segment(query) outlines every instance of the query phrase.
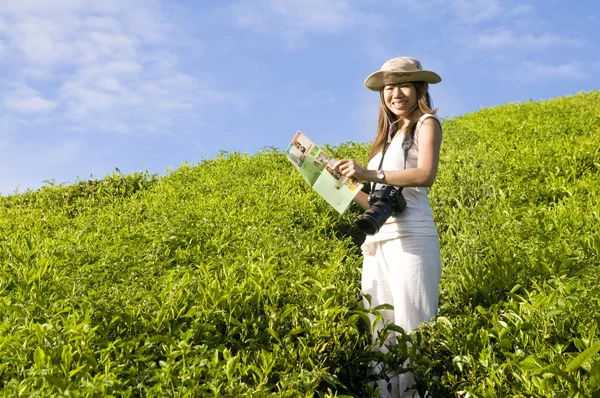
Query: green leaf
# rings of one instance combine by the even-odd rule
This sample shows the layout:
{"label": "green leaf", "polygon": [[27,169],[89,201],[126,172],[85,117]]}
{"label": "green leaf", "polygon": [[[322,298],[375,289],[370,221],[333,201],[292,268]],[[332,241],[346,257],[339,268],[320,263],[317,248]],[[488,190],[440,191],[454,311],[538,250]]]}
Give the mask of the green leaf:
{"label": "green leaf", "polygon": [[266,330],[273,338],[279,342],[281,342],[278,334],[275,330],[271,328],[267,328]]}
{"label": "green leaf", "polygon": [[83,353],[82,356],[86,361],[88,365],[89,365],[94,368],[98,365],[98,363],[94,356],[93,356],[88,353]]}
{"label": "green leaf", "polygon": [[438,323],[442,324],[451,329],[453,328],[452,322],[447,318],[442,316],[438,316],[436,320],[437,320]]}
{"label": "green leaf", "polygon": [[405,332],[403,328],[395,324],[389,324],[385,326],[384,330],[398,332],[396,333],[404,334]]}
{"label": "green leaf", "polygon": [[291,305],[289,305],[287,309],[284,311],[280,317],[280,320],[284,320],[286,318],[296,309],[297,309],[297,306]]}
{"label": "green leaf", "polygon": [[78,373],[88,365],[84,364],[74,369],[69,372],[69,377],[71,377]]}
{"label": "green leaf", "polygon": [[575,371],[581,367],[583,363],[589,360],[595,356],[600,350],[600,343],[598,343],[593,346],[587,349],[574,358],[567,364],[566,369],[567,372],[571,372]]}
{"label": "green leaf", "polygon": [[295,327],[288,332],[287,336],[293,336],[304,332],[304,329],[300,327]]}
{"label": "green leaf", "polygon": [[353,316],[351,317],[352,321],[354,320],[354,316],[358,316],[362,321],[364,326],[370,328],[371,324],[371,321],[367,313],[363,311],[355,311]]}
{"label": "green leaf", "polygon": [[46,355],[41,347],[38,346],[34,352],[34,362],[38,368],[42,368],[45,366],[46,362]]}
{"label": "green leaf", "polygon": [[590,388],[600,387],[600,360],[596,360],[593,364],[590,371],[589,378],[589,384]]}
{"label": "green leaf", "polygon": [[518,368],[524,371],[541,371],[549,367],[549,364],[545,362],[540,359],[533,356],[529,356],[523,360],[518,362],[517,365]]}
{"label": "green leaf", "polygon": [[232,381],[234,377],[233,376],[237,369],[239,364],[240,360],[239,356],[232,356],[227,360],[226,367],[226,375],[229,382],[231,382]]}
{"label": "green leaf", "polygon": [[55,376],[49,375],[44,375],[44,379],[47,380],[49,384],[57,387],[61,389],[66,389],[67,385],[68,385],[67,381],[61,378]]}
{"label": "green leaf", "polygon": [[499,347],[509,349],[509,350],[512,349],[513,345],[512,341],[510,339],[506,338],[501,340],[500,341],[498,344]]}
{"label": "green leaf", "polygon": [[339,385],[340,385],[340,383],[336,376],[334,374],[333,376],[327,373],[323,375],[323,378],[330,386],[335,387]]}
{"label": "green leaf", "polygon": [[388,310],[392,310],[394,309],[393,305],[389,304],[381,304],[372,309],[375,311]]}

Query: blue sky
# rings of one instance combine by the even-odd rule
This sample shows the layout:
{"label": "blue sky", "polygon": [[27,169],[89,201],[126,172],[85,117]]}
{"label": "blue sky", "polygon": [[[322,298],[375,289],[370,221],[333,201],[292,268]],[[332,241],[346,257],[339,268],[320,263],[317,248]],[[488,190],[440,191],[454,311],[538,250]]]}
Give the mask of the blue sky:
{"label": "blue sky", "polygon": [[21,0],[0,4],[0,195],[38,188],[47,180],[60,184],[111,174],[117,167],[124,173],[146,170],[160,174],[185,162],[195,163],[214,156],[221,150],[252,153],[264,147],[284,148],[299,129],[319,143],[368,142],[373,136],[379,96],[363,87],[364,78],[394,56],[412,56],[442,76],[443,82],[430,88],[440,116],[449,117],[504,103],[546,99],[600,88],[600,4],[595,0],[566,1],[459,0],[408,1],[338,0],[127,1]]}

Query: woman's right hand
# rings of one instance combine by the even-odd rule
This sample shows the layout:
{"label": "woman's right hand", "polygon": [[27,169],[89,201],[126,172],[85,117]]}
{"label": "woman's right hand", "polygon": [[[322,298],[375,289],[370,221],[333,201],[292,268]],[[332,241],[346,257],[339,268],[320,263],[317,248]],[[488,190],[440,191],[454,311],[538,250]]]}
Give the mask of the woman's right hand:
{"label": "woman's right hand", "polygon": [[368,181],[372,182],[376,181],[372,178],[376,177],[376,172],[363,168],[359,163],[354,160],[350,159],[342,159],[337,161],[334,165],[334,169],[338,169],[345,177],[353,177],[359,181]]}

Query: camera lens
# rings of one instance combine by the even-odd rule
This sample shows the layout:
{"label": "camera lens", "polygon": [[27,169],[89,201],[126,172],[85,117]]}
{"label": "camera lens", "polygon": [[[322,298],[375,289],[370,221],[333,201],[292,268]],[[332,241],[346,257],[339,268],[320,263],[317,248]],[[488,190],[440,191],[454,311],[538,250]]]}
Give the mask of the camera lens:
{"label": "camera lens", "polygon": [[379,231],[380,227],[374,218],[366,214],[362,214],[356,221],[357,226],[365,233],[371,235],[375,234]]}
{"label": "camera lens", "polygon": [[375,202],[371,207],[371,208],[364,212],[356,221],[357,226],[365,233],[371,235],[376,234],[384,223],[388,219],[392,212],[391,203],[387,200]]}

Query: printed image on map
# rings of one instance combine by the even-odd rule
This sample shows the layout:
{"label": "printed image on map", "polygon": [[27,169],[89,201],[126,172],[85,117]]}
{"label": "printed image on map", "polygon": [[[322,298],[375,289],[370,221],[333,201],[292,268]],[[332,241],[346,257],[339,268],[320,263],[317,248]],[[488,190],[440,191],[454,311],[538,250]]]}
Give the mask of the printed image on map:
{"label": "printed image on map", "polygon": [[343,213],[348,207],[357,193],[361,190],[362,186],[356,179],[343,176],[338,170],[333,169],[333,165],[337,161],[321,149],[311,140],[301,132],[297,132],[292,141],[288,146],[285,152],[288,159],[296,168],[312,188],[340,213]]}

